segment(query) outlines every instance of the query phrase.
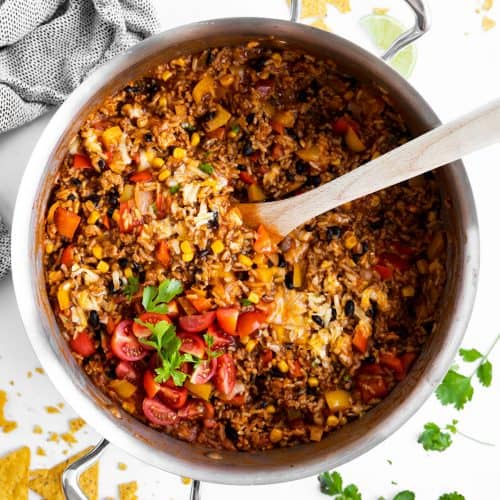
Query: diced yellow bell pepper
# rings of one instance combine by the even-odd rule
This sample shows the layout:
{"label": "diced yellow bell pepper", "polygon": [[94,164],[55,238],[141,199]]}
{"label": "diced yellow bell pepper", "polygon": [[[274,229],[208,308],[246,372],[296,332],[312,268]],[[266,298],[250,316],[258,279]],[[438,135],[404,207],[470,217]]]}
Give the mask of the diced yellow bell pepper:
{"label": "diced yellow bell pepper", "polygon": [[218,103],[216,106],[216,113],[213,119],[209,120],[206,124],[206,128],[208,132],[213,131],[227,124],[231,117],[231,114],[221,106]]}
{"label": "diced yellow bell pepper", "polygon": [[258,202],[265,201],[266,197],[265,193],[264,192],[261,187],[257,184],[252,184],[248,186],[247,190],[248,198],[250,202]]}
{"label": "diced yellow bell pepper", "polygon": [[303,285],[303,269],[301,265],[297,263],[298,264],[294,264],[293,269],[293,287],[296,288],[301,288]]}
{"label": "diced yellow bell pepper", "polygon": [[104,273],[108,272],[109,270],[109,264],[106,262],[102,260],[100,260],[96,268],[99,272]]}
{"label": "diced yellow bell pepper", "polygon": [[298,151],[297,154],[302,160],[307,161],[316,161],[320,160],[321,153],[320,149],[317,145],[313,145],[308,148]]}
{"label": "diced yellow bell pepper", "polygon": [[196,147],[200,142],[200,137],[199,133],[195,132],[194,132],[191,137],[191,138],[190,142],[192,147]]}
{"label": "diced yellow bell pepper", "polygon": [[58,302],[60,309],[64,311],[64,310],[68,309],[71,305],[70,296],[69,291],[70,293],[70,283],[67,281],[63,283],[58,287],[57,296]]}
{"label": "diced yellow bell pepper", "polygon": [[272,120],[279,123],[284,126],[284,127],[289,128],[293,127],[295,122],[295,114],[291,111],[278,111],[278,112],[274,114]]}
{"label": "diced yellow bell pepper", "polygon": [[256,304],[258,303],[260,299],[257,293],[253,292],[250,292],[249,296],[248,294],[248,299],[251,303]]}
{"label": "diced yellow bell pepper", "polygon": [[109,148],[114,145],[118,144],[121,138],[122,132],[121,128],[118,126],[114,126],[105,130],[102,135],[102,140],[107,148]]}
{"label": "diced yellow bell pepper", "polygon": [[230,86],[234,82],[234,78],[233,75],[228,74],[223,76],[219,79],[221,85],[226,88]]}
{"label": "diced yellow bell pepper", "polygon": [[345,135],[345,141],[348,147],[354,152],[363,152],[366,148],[364,144],[359,137],[356,132],[352,127],[348,127],[347,131]]}
{"label": "diced yellow bell pepper", "polygon": [[87,219],[87,223],[90,224],[94,224],[98,221],[100,217],[100,213],[96,210],[93,210]]}
{"label": "diced yellow bell pepper", "polygon": [[273,279],[274,271],[272,268],[264,267],[262,267],[255,270],[256,276],[258,280],[264,283],[271,283]]}
{"label": "diced yellow bell pepper", "polygon": [[242,264],[248,267],[251,267],[253,263],[252,259],[247,256],[243,254],[240,254],[238,257],[238,261]]}
{"label": "diced yellow bell pepper", "polygon": [[325,399],[328,406],[331,411],[341,411],[347,409],[351,407],[351,398],[350,393],[344,390],[329,390],[325,392]]}
{"label": "diced yellow bell pepper", "polygon": [[311,426],[310,429],[310,440],[316,442],[321,441],[323,430],[321,427],[317,426]]}
{"label": "diced yellow bell pepper", "polygon": [[184,387],[191,393],[206,401],[209,401],[213,390],[213,385],[209,382],[202,384],[193,384],[189,380],[184,383]]}
{"label": "diced yellow bell pepper", "polygon": [[117,393],[119,397],[123,399],[127,399],[131,397],[135,393],[137,389],[135,385],[124,379],[115,379],[110,382],[110,387]]}
{"label": "diced yellow bell pepper", "polygon": [[123,189],[122,193],[120,197],[120,202],[124,202],[128,201],[133,198],[134,194],[134,186],[131,184],[126,184]]}
{"label": "diced yellow bell pepper", "polygon": [[195,103],[199,104],[202,100],[205,95],[209,94],[214,98],[216,94],[215,86],[215,82],[211,76],[207,75],[198,82],[194,88],[192,93]]}

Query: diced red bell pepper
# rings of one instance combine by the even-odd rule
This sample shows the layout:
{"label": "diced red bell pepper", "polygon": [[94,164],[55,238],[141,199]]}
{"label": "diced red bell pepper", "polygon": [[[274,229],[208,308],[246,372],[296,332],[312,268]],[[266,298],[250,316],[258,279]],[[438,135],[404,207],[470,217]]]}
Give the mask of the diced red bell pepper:
{"label": "diced red bell pepper", "polygon": [[388,252],[382,252],[379,257],[383,266],[389,264],[396,269],[403,272],[409,269],[410,264],[407,260],[400,256],[394,253]]}
{"label": "diced red bell pepper", "polygon": [[356,348],[359,352],[364,353],[366,352],[368,343],[368,338],[364,335],[363,334],[362,330],[358,328],[357,330],[356,328],[352,339],[352,343]]}
{"label": "diced red bell pepper", "polygon": [[404,370],[403,365],[401,361],[398,357],[393,354],[387,353],[381,353],[379,357],[379,361],[381,365],[386,367],[390,369],[394,374],[396,379],[401,379],[404,375]]}
{"label": "diced red bell pepper", "polygon": [[261,360],[262,366],[263,368],[267,368],[271,363],[274,355],[272,350],[268,349],[264,349],[261,356]]}
{"label": "diced red bell pepper", "polygon": [[68,269],[72,266],[74,262],[73,253],[74,246],[73,245],[69,245],[63,249],[61,256],[61,264],[64,264]]}
{"label": "diced red bell pepper", "polygon": [[219,325],[225,333],[232,335],[236,335],[237,323],[238,323],[239,311],[237,308],[227,307],[225,308],[220,308],[216,311],[216,315],[217,321]]}
{"label": "diced red bell pepper", "polygon": [[380,276],[382,280],[387,280],[392,278],[393,274],[393,273],[392,269],[386,266],[380,264],[376,264],[375,266],[374,264],[374,269]]}
{"label": "diced red bell pepper", "polygon": [[155,255],[157,261],[161,263],[163,266],[167,267],[170,263],[171,258],[170,256],[169,245],[167,241],[165,240],[161,240],[158,244]]}
{"label": "diced red bell pepper", "polygon": [[347,116],[343,116],[336,119],[332,124],[332,131],[336,134],[341,135],[345,135],[350,127],[357,133],[361,130],[359,125],[356,121],[351,118]]}
{"label": "diced red bell pepper", "polygon": [[203,313],[210,310],[212,307],[212,302],[208,299],[202,296],[198,295],[194,293],[187,293],[186,296],[198,313]]}
{"label": "diced red bell pepper", "polygon": [[153,177],[151,171],[147,170],[143,170],[133,174],[129,177],[129,181],[137,183],[142,182],[146,182],[150,181]]}
{"label": "diced red bell pepper", "polygon": [[119,212],[120,213],[119,224],[120,232],[125,233],[129,233],[133,232],[136,227],[142,226],[142,219],[138,218],[136,212],[135,208],[135,204],[133,200],[128,200],[128,201],[120,203],[120,207]]}
{"label": "diced red bell pepper", "polygon": [[413,352],[408,352],[403,354],[400,358],[403,368],[405,374],[407,374],[414,362],[417,357],[417,353]]}
{"label": "diced red bell pepper", "polygon": [[358,377],[357,384],[360,390],[361,398],[364,403],[369,403],[371,400],[385,397],[388,394],[389,390],[388,386],[385,380],[380,376],[365,376],[363,375]]}
{"label": "diced red bell pepper", "polygon": [[403,255],[408,257],[412,257],[415,253],[415,250],[412,248],[402,244],[398,242],[394,242],[390,244],[399,255]]}
{"label": "diced red bell pepper", "polygon": [[270,123],[272,130],[276,132],[281,135],[283,135],[285,131],[285,128],[283,124],[279,122],[275,121],[271,121]]}
{"label": "diced red bell pepper", "polygon": [[91,169],[93,168],[90,160],[87,156],[79,154],[74,154],[73,157],[73,168],[80,169]]}
{"label": "diced red bell pepper", "polygon": [[54,214],[54,220],[56,227],[57,231],[63,236],[69,239],[72,239],[77,228],[81,220],[81,217],[74,213],[66,209],[61,207],[57,207]]}
{"label": "diced red bell pepper", "polygon": [[272,158],[276,160],[282,157],[283,155],[283,147],[279,144],[274,144],[272,148],[271,153]]}
{"label": "diced red bell pepper", "polygon": [[254,184],[258,182],[256,180],[251,174],[247,173],[249,172],[243,171],[239,173],[239,176],[242,181],[247,184]]}

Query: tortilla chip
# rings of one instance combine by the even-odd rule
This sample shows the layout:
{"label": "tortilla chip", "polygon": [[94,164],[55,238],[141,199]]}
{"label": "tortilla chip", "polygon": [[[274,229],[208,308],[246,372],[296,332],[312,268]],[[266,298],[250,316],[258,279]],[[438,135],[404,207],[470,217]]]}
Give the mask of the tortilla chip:
{"label": "tortilla chip", "polygon": [[120,471],[123,471],[127,470],[128,467],[127,464],[120,462],[119,462],[117,466]]}
{"label": "tortilla chip", "polygon": [[77,460],[93,448],[89,447],[49,469],[37,469],[30,471],[29,488],[36,492],[45,500],[65,500],[61,484],[61,477],[66,467]]}
{"label": "tortilla chip", "polygon": [[4,408],[7,401],[7,395],[5,391],[0,391],[0,427],[4,433],[8,433],[12,431],[17,428],[17,422],[7,420],[4,415]]}
{"label": "tortilla chip", "polygon": [[28,481],[30,458],[30,449],[27,447],[23,447],[1,458],[0,459],[0,490],[2,500],[28,500]]}
{"label": "tortilla chip", "polygon": [[46,452],[42,447],[38,446],[36,452],[37,455],[42,456],[46,456]]}
{"label": "tortilla chip", "polygon": [[350,2],[350,0],[327,0],[330,4],[337,8],[338,11],[342,13],[347,13],[351,11]]}
{"label": "tortilla chip", "polygon": [[[300,13],[300,18],[302,19],[312,17],[325,17],[327,13],[327,0],[304,0],[301,2]],[[290,0],[287,0],[288,5],[290,8]]]}
{"label": "tortilla chip", "polygon": [[69,423],[70,433],[75,433],[82,429],[86,424],[86,423],[82,418],[78,417],[70,420]]}
{"label": "tortilla chip", "polygon": [[41,426],[36,424],[33,427],[33,431],[31,431],[35,434],[42,434],[43,432],[43,430]]}
{"label": "tortilla chip", "polygon": [[119,496],[120,500],[138,500],[137,492],[138,486],[136,481],[131,481],[133,482],[119,484]]}
{"label": "tortilla chip", "polygon": [[385,8],[378,7],[380,8],[375,7],[372,11],[374,15],[385,15],[389,12],[389,8]]}
{"label": "tortilla chip", "polygon": [[46,373],[45,372],[43,369],[44,368],[38,367],[34,369],[36,370],[35,371],[40,374],[42,375]]}
{"label": "tortilla chip", "polygon": [[327,31],[331,31],[329,27],[323,18],[319,18],[321,19],[316,19],[312,24],[311,22],[311,26],[315,27],[315,28]]}
{"label": "tortilla chip", "polygon": [[85,494],[88,500],[98,500],[98,487],[99,467],[99,463],[98,461],[95,463],[81,474],[79,478],[79,484],[82,490]]}
{"label": "tortilla chip", "polygon": [[61,439],[71,446],[72,444],[76,444],[78,441],[71,432],[66,432],[68,433],[63,433],[60,435]]}
{"label": "tortilla chip", "polygon": [[496,26],[496,22],[492,19],[487,16],[484,16],[482,20],[482,28],[484,31],[488,31],[492,29]]}

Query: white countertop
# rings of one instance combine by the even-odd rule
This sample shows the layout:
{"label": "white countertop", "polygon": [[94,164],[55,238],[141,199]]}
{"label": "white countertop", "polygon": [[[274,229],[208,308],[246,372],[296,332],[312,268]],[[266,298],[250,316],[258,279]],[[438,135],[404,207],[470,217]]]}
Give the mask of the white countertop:
{"label": "white countertop", "polygon": [[[500,411],[499,398],[500,378],[496,372],[490,389],[476,388],[473,400],[460,412],[443,407],[433,396],[413,418],[389,439],[365,455],[339,468],[346,482],[355,482],[368,500],[383,496],[390,499],[399,490],[412,489],[420,500],[435,500],[444,492],[459,491],[469,500],[486,500],[499,498],[497,477],[500,460]],[[442,120],[446,120],[500,95],[500,25],[486,34],[480,28],[480,16],[474,13],[475,2],[470,0],[430,0],[433,17],[433,30],[418,42],[419,59],[411,81],[435,109]],[[39,363],[24,333],[13,292],[11,278],[0,282],[0,316],[2,320],[0,339],[0,388],[8,392],[6,415],[18,421],[20,428],[9,434],[0,434],[0,456],[24,443],[32,448],[32,467],[48,467],[63,459],[64,443],[47,443],[47,431],[63,432],[74,412],[66,405],[60,415],[48,415],[43,408],[47,405],[54,405],[62,400],[46,376],[34,372]],[[495,316],[500,306],[499,264],[500,242],[499,227],[500,145],[465,159],[476,200],[481,232],[481,268],[478,296],[463,346],[485,350],[500,330],[500,319]],[[189,490],[178,478],[143,464],[115,447],[109,447],[101,461],[100,497],[117,496],[116,484],[137,478],[140,499],[187,499]],[[164,29],[197,20],[233,16],[252,16],[287,17],[286,0],[255,0],[248,2],[229,0],[186,0],[179,2],[156,1]],[[19,182],[33,146],[51,116],[45,116],[29,125],[0,136],[0,213],[10,224]],[[203,500],[228,499],[237,495],[241,500],[259,498],[326,499],[319,491],[316,477],[274,486],[238,487],[204,484],[202,490]],[[392,7],[390,13],[408,22],[412,19],[400,0],[351,0],[356,11],[344,17],[332,9],[328,20],[333,30],[369,48],[356,23],[362,15],[370,13],[372,7]],[[425,422],[432,421],[444,425],[457,417],[461,432],[495,443],[496,447],[481,446],[456,435],[450,448],[442,453],[424,451],[416,440]],[[99,440],[98,434],[87,427],[78,434],[79,442],[70,453]],[[500,369],[500,345],[491,357],[495,369]],[[32,434],[32,427],[37,422],[45,430],[42,435]],[[500,5],[496,5],[490,15],[500,23]],[[46,457],[36,456],[36,446],[41,446],[48,452]],[[129,464],[126,473],[117,469],[118,461]],[[27,371],[33,371],[33,376],[28,378]]]}

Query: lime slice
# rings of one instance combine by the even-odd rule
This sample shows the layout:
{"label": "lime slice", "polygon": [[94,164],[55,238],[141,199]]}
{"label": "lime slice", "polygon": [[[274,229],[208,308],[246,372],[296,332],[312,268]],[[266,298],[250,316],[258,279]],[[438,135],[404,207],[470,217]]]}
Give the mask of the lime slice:
{"label": "lime slice", "polygon": [[[391,45],[393,41],[405,31],[404,25],[399,21],[391,16],[371,14],[361,18],[360,24],[378,49],[385,50]],[[391,59],[389,60],[389,64],[404,77],[408,78],[411,74],[415,66],[417,57],[417,52],[416,47],[412,44],[399,52]]]}

